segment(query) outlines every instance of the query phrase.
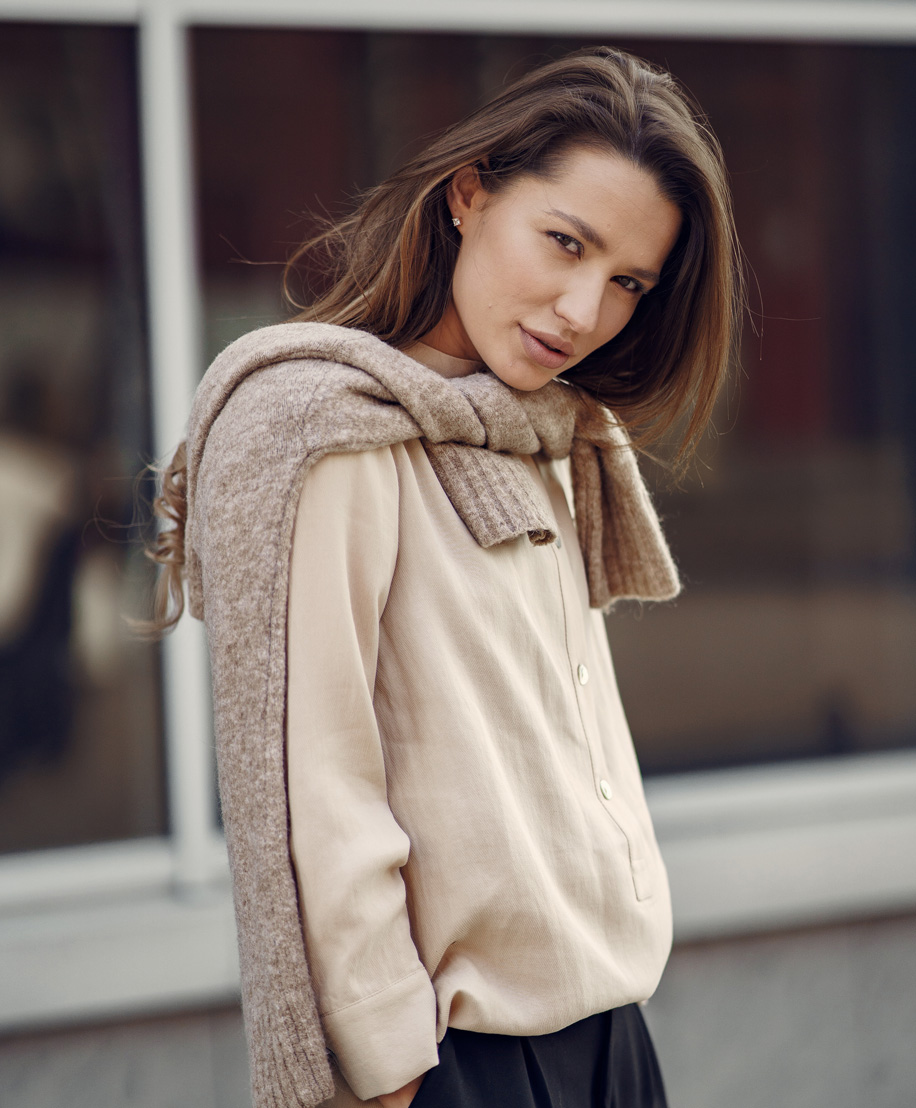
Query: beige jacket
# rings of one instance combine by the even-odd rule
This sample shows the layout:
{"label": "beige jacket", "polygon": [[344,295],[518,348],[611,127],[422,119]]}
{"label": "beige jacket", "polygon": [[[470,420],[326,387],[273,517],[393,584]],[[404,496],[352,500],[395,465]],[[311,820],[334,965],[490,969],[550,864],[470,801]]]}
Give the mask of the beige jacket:
{"label": "beige jacket", "polygon": [[303,485],[294,537],[290,580],[288,737],[291,842],[302,895],[304,931],[322,1022],[343,1077],[333,1105],[342,1108],[393,1090],[437,1064],[437,1044],[448,1026],[499,1034],[542,1034],[653,993],[670,949],[671,921],[667,887],[614,677],[601,613],[589,607],[584,567],[558,470],[564,463],[530,465],[532,483],[556,525],[557,542],[536,547],[522,537],[487,551],[474,541],[442,490],[419,440],[367,452],[327,457],[312,468]]}
{"label": "beige jacket", "polygon": [[505,543],[552,544],[557,535],[530,470],[529,455],[571,456],[578,542],[583,551],[591,605],[607,605],[616,595],[664,599],[677,592],[677,576],[624,435],[567,386],[554,383],[533,394],[516,393],[485,372],[450,382],[368,335],[324,325],[288,324],[247,335],[218,357],[200,385],[189,423],[186,544],[189,604],[193,614],[205,619],[211,652],[220,790],[235,893],[244,1004],[255,1108],[311,1108],[332,1094],[332,1082],[304,949],[295,876],[290,856],[284,733],[287,680],[286,624],[291,542],[303,483],[311,468],[328,454],[360,454],[420,439],[438,482],[477,546],[500,555]]}

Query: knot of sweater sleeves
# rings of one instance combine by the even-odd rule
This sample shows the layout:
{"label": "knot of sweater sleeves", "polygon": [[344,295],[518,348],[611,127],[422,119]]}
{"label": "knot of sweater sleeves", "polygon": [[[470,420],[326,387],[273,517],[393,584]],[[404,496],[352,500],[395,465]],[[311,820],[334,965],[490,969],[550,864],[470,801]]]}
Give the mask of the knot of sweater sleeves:
{"label": "knot of sweater sleeves", "polygon": [[366,450],[422,437],[440,482],[475,539],[485,548],[526,534],[534,544],[554,541],[553,525],[534,492],[523,458],[540,453],[555,459],[571,457],[577,526],[587,569],[592,606],[603,608],[621,597],[662,600],[678,594],[678,577],[625,432],[569,384],[553,381],[532,393],[512,389],[487,370],[460,378],[445,378],[368,334],[327,324],[290,323],[257,330],[230,345],[213,363],[199,387],[189,423],[187,569],[190,610],[200,618],[203,610],[201,555],[196,542],[198,477],[213,426],[231,419],[234,429],[221,435],[220,467],[240,481],[253,471],[262,484],[270,472],[268,459],[280,455],[300,475],[327,453]]}

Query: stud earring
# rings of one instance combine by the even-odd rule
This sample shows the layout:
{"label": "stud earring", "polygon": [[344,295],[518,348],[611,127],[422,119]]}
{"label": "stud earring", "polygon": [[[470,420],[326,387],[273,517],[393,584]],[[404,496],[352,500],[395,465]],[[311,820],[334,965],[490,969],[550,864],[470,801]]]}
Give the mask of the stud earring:
{"label": "stud earring", "polygon": [[462,221],[460,217],[455,216],[452,219],[453,226],[457,228],[461,226]]}

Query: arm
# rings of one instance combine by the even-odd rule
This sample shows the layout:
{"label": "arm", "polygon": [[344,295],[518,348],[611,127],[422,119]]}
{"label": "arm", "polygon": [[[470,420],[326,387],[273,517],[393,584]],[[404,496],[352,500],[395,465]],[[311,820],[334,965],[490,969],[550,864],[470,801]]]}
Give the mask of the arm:
{"label": "arm", "polygon": [[300,498],[292,546],[289,593],[287,734],[291,848],[299,885],[304,934],[324,1029],[344,1077],[360,1099],[392,1094],[437,1063],[435,994],[412,941],[400,869],[408,858],[409,842],[388,808],[383,752],[373,707],[380,620],[394,570],[398,539],[398,477],[390,448],[365,453],[329,456],[317,463],[307,475]]}

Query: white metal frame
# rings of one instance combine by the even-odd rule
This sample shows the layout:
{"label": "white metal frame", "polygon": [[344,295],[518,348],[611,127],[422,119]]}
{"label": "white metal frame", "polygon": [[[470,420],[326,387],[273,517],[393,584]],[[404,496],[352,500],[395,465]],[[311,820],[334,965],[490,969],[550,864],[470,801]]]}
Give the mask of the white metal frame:
{"label": "white metal frame", "polygon": [[[0,1029],[220,1001],[237,994],[237,966],[225,849],[216,822],[205,647],[199,625],[187,619],[165,645],[164,670],[171,835],[160,839],[57,850],[0,859]],[[463,0],[459,5],[416,0],[221,0],[0,0],[0,19],[138,24],[140,39],[141,111],[155,445],[164,456],[180,438],[201,363],[200,286],[196,271],[186,50],[187,26],[198,24],[509,32],[874,42],[916,42],[916,0],[562,0]],[[655,779],[647,788],[674,893],[676,938],[691,939],[916,908],[916,752]]]}
{"label": "white metal frame", "polygon": [[475,32],[582,34],[708,38],[876,42],[913,41],[916,37],[916,5],[910,0],[638,0],[460,0],[334,0],[198,0],[1,0],[0,19],[138,23],[157,11],[162,19],[180,27],[195,24]]}

